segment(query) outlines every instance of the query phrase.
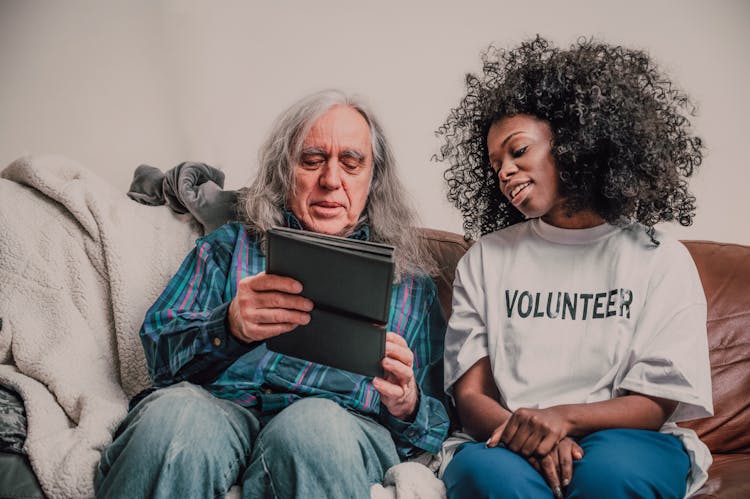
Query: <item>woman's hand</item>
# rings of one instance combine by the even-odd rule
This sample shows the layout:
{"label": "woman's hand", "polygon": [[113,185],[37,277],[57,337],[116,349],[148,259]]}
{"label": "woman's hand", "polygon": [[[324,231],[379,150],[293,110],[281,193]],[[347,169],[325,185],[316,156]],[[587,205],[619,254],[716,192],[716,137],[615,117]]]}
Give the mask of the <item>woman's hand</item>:
{"label": "woman's hand", "polygon": [[573,473],[573,460],[577,460],[583,458],[583,450],[575,441],[568,437],[562,440],[553,448],[551,452],[542,458],[532,457],[528,458],[529,463],[541,474],[554,493],[555,497],[561,499],[563,496],[563,489],[570,483]]}
{"label": "woman's hand", "polygon": [[414,375],[413,366],[414,356],[405,340],[396,333],[388,332],[386,336],[386,351],[382,363],[385,378],[375,377],[372,382],[375,389],[380,393],[381,401],[386,407],[390,414],[399,419],[405,421],[412,421],[418,406],[419,392]]}
{"label": "woman's hand", "polygon": [[488,447],[494,446],[501,442],[510,450],[526,458],[532,457],[541,458],[549,454],[558,443],[569,434],[571,426],[567,419],[563,416],[563,412],[554,407],[543,409],[537,409],[523,408],[519,409],[512,414],[505,424],[497,428],[493,433],[487,443]]}
{"label": "woman's hand", "polygon": [[298,326],[307,324],[310,320],[310,312],[313,308],[312,301],[299,295],[302,290],[302,284],[292,278],[262,273],[245,278],[239,282],[237,293],[230,304],[228,314],[230,333],[243,342],[261,341],[292,330]]}
{"label": "woman's hand", "polygon": [[[525,456],[529,462],[544,478],[557,498],[562,498],[562,489],[569,484],[573,473],[573,461],[583,458],[583,449],[571,437],[565,437],[558,443],[545,455],[535,455]],[[503,436],[507,431],[507,426],[511,421],[512,417],[496,428],[486,443],[487,447],[496,447],[501,441]]]}

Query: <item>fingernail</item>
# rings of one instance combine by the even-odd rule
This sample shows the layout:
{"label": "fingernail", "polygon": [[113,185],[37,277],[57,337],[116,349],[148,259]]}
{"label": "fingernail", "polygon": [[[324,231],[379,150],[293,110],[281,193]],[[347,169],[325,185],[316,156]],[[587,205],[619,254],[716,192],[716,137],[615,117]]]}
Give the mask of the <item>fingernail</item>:
{"label": "fingernail", "polygon": [[487,440],[485,444],[486,447],[489,447],[490,446],[491,438]]}
{"label": "fingernail", "polygon": [[555,487],[554,492],[555,497],[559,499],[562,499],[563,497],[562,492],[560,487]]}
{"label": "fingernail", "polygon": [[567,487],[569,485],[570,481],[569,479],[564,479],[562,483],[562,484],[563,487]]}

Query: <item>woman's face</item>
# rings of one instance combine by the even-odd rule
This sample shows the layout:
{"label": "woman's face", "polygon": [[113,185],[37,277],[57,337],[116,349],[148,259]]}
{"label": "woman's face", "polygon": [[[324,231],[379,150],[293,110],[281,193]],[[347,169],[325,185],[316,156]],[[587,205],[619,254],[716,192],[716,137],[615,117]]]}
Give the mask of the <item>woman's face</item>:
{"label": "woman's face", "polygon": [[559,193],[559,174],[551,151],[552,141],[552,133],[548,123],[529,115],[516,115],[501,119],[490,127],[487,139],[490,165],[497,174],[501,192],[516,208],[528,218],[542,218],[546,222],[556,225],[555,221],[564,216],[564,200]]}

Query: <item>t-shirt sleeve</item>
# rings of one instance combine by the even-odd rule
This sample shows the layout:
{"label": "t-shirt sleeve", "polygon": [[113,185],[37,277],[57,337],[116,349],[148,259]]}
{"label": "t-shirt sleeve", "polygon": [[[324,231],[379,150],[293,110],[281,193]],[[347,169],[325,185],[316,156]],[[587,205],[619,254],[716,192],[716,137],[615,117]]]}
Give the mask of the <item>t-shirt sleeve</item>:
{"label": "t-shirt sleeve", "polygon": [[678,405],[668,421],[676,422],[713,415],[713,410],[706,324],[707,309],[705,297],[696,267],[687,249],[677,241],[664,241],[661,255],[656,260],[643,308],[638,320],[630,356],[615,386],[616,394],[629,391],[677,401]]}
{"label": "t-shirt sleeve", "polygon": [[462,258],[457,266],[453,287],[452,314],[448,324],[445,338],[444,371],[445,391],[452,398],[454,384],[465,372],[479,360],[488,355],[487,333],[485,323],[485,299],[480,241],[473,246]]}

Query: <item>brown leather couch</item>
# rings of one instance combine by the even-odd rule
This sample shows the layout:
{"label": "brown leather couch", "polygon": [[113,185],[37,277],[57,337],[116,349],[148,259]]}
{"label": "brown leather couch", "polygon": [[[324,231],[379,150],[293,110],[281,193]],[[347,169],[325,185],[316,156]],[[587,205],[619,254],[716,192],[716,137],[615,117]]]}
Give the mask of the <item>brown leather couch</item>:
{"label": "brown leather couch", "polygon": [[[711,450],[714,459],[707,482],[693,498],[750,498],[750,247],[736,244],[728,244],[705,241],[683,241],[696,263],[706,295],[708,307],[708,337],[713,387],[714,417],[686,422],[682,425],[694,429]],[[451,287],[457,262],[471,245],[458,234],[428,229],[421,232],[440,264],[440,274],[436,279],[443,308],[448,316],[451,311]]]}
{"label": "brown leather couch", "polygon": [[[712,498],[750,498],[750,246],[702,241],[685,241],[686,245],[696,262],[708,302],[708,334],[712,372],[715,416],[689,422],[684,425],[695,429],[714,454],[714,463],[709,472],[709,480],[694,497],[703,499]],[[456,264],[471,245],[458,234],[422,228],[421,234],[427,241],[440,267],[436,281],[442,306],[448,316],[451,311],[452,285]],[[0,486],[4,479],[11,483],[5,484],[18,493],[3,497],[43,497],[27,461],[22,456],[0,454]],[[15,460],[6,463],[5,458]]]}

